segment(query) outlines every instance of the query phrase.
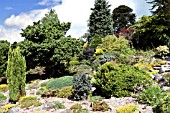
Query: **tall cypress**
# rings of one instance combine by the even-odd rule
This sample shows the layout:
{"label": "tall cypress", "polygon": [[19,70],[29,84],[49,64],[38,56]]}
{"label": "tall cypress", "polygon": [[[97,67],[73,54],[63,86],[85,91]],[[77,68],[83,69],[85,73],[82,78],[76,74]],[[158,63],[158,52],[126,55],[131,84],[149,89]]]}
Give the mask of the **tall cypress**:
{"label": "tall cypress", "polygon": [[89,34],[88,38],[88,42],[90,42],[93,36],[96,34],[101,35],[99,36],[104,37],[113,33],[112,25],[111,10],[109,9],[111,5],[109,3],[107,0],[95,0],[94,7],[95,8],[91,8],[92,12],[90,16],[88,21],[88,25],[89,29],[88,30]]}
{"label": "tall cypress", "polygon": [[18,101],[20,97],[25,95],[26,94],[25,90],[26,80],[26,64],[25,57],[22,56],[20,52],[20,48],[18,46],[15,50],[9,49],[8,56],[7,68],[6,73],[7,80],[9,91],[10,100],[14,102]]}

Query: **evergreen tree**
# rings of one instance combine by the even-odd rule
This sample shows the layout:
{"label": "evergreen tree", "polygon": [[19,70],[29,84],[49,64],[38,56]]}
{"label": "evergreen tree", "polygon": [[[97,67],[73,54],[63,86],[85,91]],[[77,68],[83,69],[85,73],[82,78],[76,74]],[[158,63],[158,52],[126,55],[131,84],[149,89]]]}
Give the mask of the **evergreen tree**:
{"label": "evergreen tree", "polygon": [[98,34],[102,37],[104,37],[108,35],[113,33],[112,26],[112,21],[111,16],[110,9],[109,9],[111,5],[109,4],[110,3],[106,1],[108,0],[95,0],[94,7],[95,8],[91,8],[92,12],[89,18],[88,25],[89,29],[88,30],[89,34],[88,38],[88,42],[90,42],[92,37],[96,34]]}
{"label": "evergreen tree", "polygon": [[133,12],[132,14],[133,11],[134,10],[129,7],[125,5],[121,5],[119,6],[113,10],[112,14],[112,18],[114,23],[113,24],[113,28],[116,33],[120,33],[118,32],[123,28],[127,28],[135,23],[135,20],[136,16]]}
{"label": "evergreen tree", "polygon": [[20,49],[18,46],[15,50],[9,49],[8,56],[7,68],[6,73],[7,80],[9,91],[10,100],[14,102],[18,101],[20,97],[25,95],[26,94],[25,90],[26,74],[26,63],[25,58],[21,55],[20,50]]}
{"label": "evergreen tree", "polygon": [[146,3],[152,4],[152,8],[150,9],[152,14],[163,14],[165,10],[165,5],[167,0],[152,0]]}

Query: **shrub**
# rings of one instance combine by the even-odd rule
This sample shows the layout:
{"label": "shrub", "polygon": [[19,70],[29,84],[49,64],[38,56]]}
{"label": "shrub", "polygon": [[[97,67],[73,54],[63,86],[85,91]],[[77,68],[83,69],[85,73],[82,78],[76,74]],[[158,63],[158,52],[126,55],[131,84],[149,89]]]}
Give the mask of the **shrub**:
{"label": "shrub", "polygon": [[78,61],[70,61],[69,64],[70,66],[79,65],[81,63]]}
{"label": "shrub", "polygon": [[72,86],[66,86],[62,88],[57,95],[57,97],[63,98],[67,98],[71,96],[72,96],[73,89]]}
{"label": "shrub", "polygon": [[118,51],[124,52],[123,51],[128,48],[129,48],[129,44],[128,40],[127,40],[123,37],[122,36],[118,38],[115,36],[107,35],[109,36],[107,36],[103,39],[102,44],[101,44],[97,47],[100,48],[105,52]]}
{"label": "shrub", "polygon": [[45,97],[50,98],[48,97],[53,97],[57,96],[58,92],[59,94],[59,89],[47,89],[41,92],[41,97]]}
{"label": "shrub", "polygon": [[27,108],[33,105],[33,106],[38,107],[36,106],[40,106],[43,104],[37,100],[37,97],[30,95],[32,96],[25,96],[20,98],[19,102],[21,106],[21,108]]}
{"label": "shrub", "polygon": [[156,50],[155,55],[160,57],[163,58],[168,54],[169,54],[169,48],[166,46],[160,46],[156,48]]}
{"label": "shrub", "polygon": [[0,87],[0,91],[5,92],[8,90],[8,85],[6,84],[1,84]]}
{"label": "shrub", "polygon": [[80,104],[75,104],[70,107],[71,110],[76,109],[82,109],[82,105]]}
{"label": "shrub", "polygon": [[4,96],[1,92],[0,95],[0,100],[6,100],[7,98],[8,97]]}
{"label": "shrub", "polygon": [[136,95],[136,97],[140,103],[151,105],[153,106],[153,105],[157,104],[160,100],[162,98],[167,95],[166,94],[158,85],[157,85],[153,85],[155,86],[150,86],[146,89],[142,90],[140,93]]}
{"label": "shrub", "polygon": [[41,87],[37,89],[36,95],[40,95],[45,89],[46,91],[46,87]]}
{"label": "shrub", "polygon": [[15,107],[15,104],[8,104],[4,106],[6,112],[8,113],[9,109],[12,109],[10,108]]}
{"label": "shrub", "polygon": [[102,111],[103,112],[108,111],[109,107],[109,106],[106,102],[102,101],[104,102],[97,101],[93,103],[92,108],[93,111]]}
{"label": "shrub", "polygon": [[53,104],[55,104],[55,108],[60,109],[64,109],[65,107],[63,104],[58,101],[57,101]]}
{"label": "shrub", "polygon": [[74,85],[73,83],[73,91],[74,89],[73,95],[75,100],[78,100],[87,99],[87,96],[90,92],[92,86],[90,81],[91,79],[89,75],[85,74],[81,74],[77,76],[74,76],[73,81]]}
{"label": "shrub", "polygon": [[116,109],[117,113],[139,113],[139,109],[137,105],[133,104],[130,104],[123,106]]}
{"label": "shrub", "polygon": [[65,76],[63,77],[57,78],[53,80],[51,80],[47,83],[46,88],[48,89],[52,88],[56,88],[60,89],[65,86],[72,86],[73,84],[73,77],[71,76]]}
{"label": "shrub", "polygon": [[71,106],[70,109],[73,110],[73,113],[88,113],[90,112],[86,109],[83,109],[81,104],[75,104]]}
{"label": "shrub", "polygon": [[99,49],[96,49],[94,56],[96,58],[100,57],[99,56],[104,54],[104,51],[102,49],[98,48]]}
{"label": "shrub", "polygon": [[168,95],[166,96],[158,102],[156,106],[154,107],[153,111],[156,113],[170,113],[170,95]]}
{"label": "shrub", "polygon": [[99,35],[97,34],[96,33],[90,42],[90,47],[96,49],[97,46],[102,43],[102,37]]}
{"label": "shrub", "polygon": [[144,71],[140,70],[137,68],[130,66],[123,65],[115,66],[114,66],[110,63],[106,63],[102,65],[99,71],[98,70],[94,76],[94,77],[96,80],[96,88],[98,88],[105,97],[110,97],[111,95],[117,97],[128,96],[132,95],[130,94],[135,91],[134,86],[136,84],[138,86],[144,85],[142,86],[144,87],[151,84],[151,80],[152,80],[149,74]]}

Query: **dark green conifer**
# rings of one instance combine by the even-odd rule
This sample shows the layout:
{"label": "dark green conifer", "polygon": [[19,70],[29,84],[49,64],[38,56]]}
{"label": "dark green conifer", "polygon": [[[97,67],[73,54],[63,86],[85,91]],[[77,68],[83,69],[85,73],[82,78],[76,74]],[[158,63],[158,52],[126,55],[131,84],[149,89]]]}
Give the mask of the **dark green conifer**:
{"label": "dark green conifer", "polygon": [[111,13],[110,11],[112,10],[109,9],[111,5],[109,3],[107,0],[95,0],[94,7],[95,8],[91,8],[92,12],[89,18],[88,25],[89,29],[88,30],[89,34],[88,38],[88,42],[90,42],[90,41],[95,34],[97,34],[101,36],[102,37],[104,37],[113,33]]}

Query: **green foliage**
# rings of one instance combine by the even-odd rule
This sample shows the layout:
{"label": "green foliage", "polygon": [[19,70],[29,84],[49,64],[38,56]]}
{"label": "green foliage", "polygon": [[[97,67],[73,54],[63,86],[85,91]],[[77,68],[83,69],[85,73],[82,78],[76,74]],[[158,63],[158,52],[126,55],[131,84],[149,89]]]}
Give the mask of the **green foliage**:
{"label": "green foliage", "polygon": [[109,35],[113,33],[112,26],[112,20],[111,16],[110,9],[109,9],[111,5],[107,2],[109,1],[103,0],[95,0],[94,7],[95,8],[91,8],[92,11],[90,16],[89,18],[88,25],[89,29],[88,30],[89,34],[88,38],[88,42],[90,42],[92,37],[96,35],[94,34],[97,34],[101,36],[102,37],[106,37],[104,36]]}
{"label": "green foliage", "polygon": [[46,91],[46,87],[41,87],[37,89],[36,95],[40,95],[45,89]]}
{"label": "green foliage", "polygon": [[1,84],[0,87],[0,92],[7,92],[8,90],[8,85],[6,84]]}
{"label": "green foliage", "polygon": [[105,54],[103,53],[105,52],[101,49],[99,48],[97,49],[96,50],[94,56],[97,58],[101,55]]}
{"label": "green foliage", "polygon": [[130,26],[135,29],[136,29],[133,35],[134,38],[132,39],[133,45],[135,48],[142,49],[148,49],[157,47],[161,45],[166,45],[168,41],[169,43],[170,37],[168,27],[166,22],[165,21],[165,17],[162,15],[155,15],[151,16],[144,16],[139,19],[133,26]]}
{"label": "green foliage", "polygon": [[57,101],[53,104],[55,104],[55,108],[60,109],[64,109],[65,107],[63,104],[58,101]]}
{"label": "green foliage", "polygon": [[109,107],[109,106],[105,101],[99,102],[101,101],[97,101],[93,103],[92,107],[92,111],[102,111],[103,112],[108,111]]}
{"label": "green foliage", "polygon": [[73,113],[88,113],[90,112],[86,109],[82,109],[82,105],[80,104],[75,104],[71,106],[70,109],[73,110]]}
{"label": "green foliage", "polygon": [[80,104],[75,104],[70,107],[71,110],[76,109],[82,109],[82,105]]}
{"label": "green foliage", "polygon": [[78,75],[82,73],[85,73],[91,75],[92,73],[92,69],[89,65],[81,64],[82,65],[71,66],[70,69],[71,74],[72,73],[76,73],[73,75]]}
{"label": "green foliage", "polygon": [[117,57],[107,54],[103,54],[105,55],[100,55],[98,59],[97,57],[96,61],[95,59],[92,64],[93,68],[93,69],[98,70],[99,67],[103,64],[107,62],[111,62],[115,60],[116,58]]}
{"label": "green foliage", "polygon": [[62,88],[57,95],[57,97],[63,98],[67,98],[72,96],[73,90],[72,86],[66,86]]}
{"label": "green foliage", "polygon": [[98,45],[102,43],[102,37],[99,35],[97,34],[96,33],[90,42],[90,47],[96,49]]}
{"label": "green foliage", "polygon": [[12,50],[10,48],[8,55],[8,60],[6,74],[8,86],[10,99],[13,101],[15,101],[19,100],[20,97],[25,95],[26,94],[25,90],[26,74],[26,64],[25,57],[22,56],[20,52],[20,48],[18,46],[16,49]]}
{"label": "green foliage", "polygon": [[45,97],[50,98],[48,97],[53,97],[57,96],[58,92],[59,94],[59,89],[45,89],[47,90],[43,90],[40,94],[41,94],[41,97]]}
{"label": "green foliage", "polygon": [[86,74],[83,73],[77,76],[74,76],[73,81],[74,84],[73,85],[74,92],[73,93],[74,99],[77,100],[87,99],[88,94],[89,94],[92,87],[90,80],[91,80],[90,76]]}
{"label": "green foliage", "polygon": [[150,9],[152,14],[164,14],[166,10],[166,4],[168,4],[168,0],[160,0],[162,1],[158,0],[151,0],[148,2],[146,3],[152,4],[152,8]]}
{"label": "green foliage", "polygon": [[44,18],[37,22],[34,22],[32,26],[31,25],[27,26],[24,30],[22,30],[21,36],[26,38],[26,39],[18,44],[21,47],[22,53],[26,58],[27,64],[27,69],[33,69],[37,66],[41,66],[46,68],[45,69],[47,73],[46,74],[50,75],[52,70],[56,72],[56,74],[59,69],[59,72],[65,70],[65,66],[61,69],[57,67],[61,67],[62,63],[66,61],[69,61],[72,57],[81,55],[82,53],[82,46],[81,41],[78,40],[74,38],[69,37],[65,37],[66,32],[70,29],[71,24],[69,23],[61,23],[59,20],[57,15],[54,10],[49,10],[51,11],[47,14],[46,14]]}
{"label": "green foliage", "polygon": [[116,109],[117,113],[139,113],[139,109],[137,105],[133,104],[130,104],[123,106]]}
{"label": "green foliage", "polygon": [[1,93],[0,94],[0,102],[2,100],[6,100],[8,98]]}
{"label": "green foliage", "polygon": [[95,102],[103,99],[102,98],[101,96],[90,96],[92,97],[88,97],[88,101],[91,102]]}
{"label": "green foliage", "polygon": [[0,77],[4,77],[5,76],[5,72],[7,67],[8,53],[9,47],[10,47],[10,43],[8,41],[0,40],[0,46],[1,44],[0,49]]}
{"label": "green foliage", "polygon": [[166,93],[157,85],[153,85],[155,86],[149,86],[147,89],[143,89],[140,93],[136,95],[136,97],[140,103],[147,104],[152,106],[157,104],[165,95],[166,97]]}
{"label": "green foliage", "polygon": [[37,107],[42,105],[42,103],[37,100],[37,97],[33,96],[23,96],[25,97],[21,97],[19,102],[22,109],[23,108],[27,108],[33,105],[33,106]]}
{"label": "green foliage", "polygon": [[57,88],[60,89],[65,86],[72,86],[73,84],[73,77],[71,76],[66,76],[58,78],[57,78],[53,80],[49,80],[46,86],[47,89],[53,88]]}
{"label": "green foliage", "polygon": [[134,13],[132,13],[133,11],[134,10],[129,7],[125,5],[121,5],[117,7],[113,10],[112,14],[112,18],[114,23],[113,24],[113,28],[116,33],[117,33],[119,32],[121,28],[127,28],[135,23],[135,17],[136,17]]}
{"label": "green foliage", "polygon": [[45,13],[45,17],[43,17],[40,21],[36,22],[34,22],[32,26],[30,25],[29,25],[24,29],[22,29],[22,31],[21,36],[28,40],[36,43],[40,43],[46,40],[47,39],[58,39],[62,37],[64,37],[64,36],[69,29],[70,29],[71,23],[67,22],[69,23],[60,23],[59,18],[58,20],[58,16],[55,11],[56,10],[52,10],[52,8],[46,15]]}
{"label": "green foliage", "polygon": [[164,46],[160,46],[156,48],[156,50],[155,55],[161,57],[162,58],[166,58],[164,57],[170,53],[169,49],[166,45]]}
{"label": "green foliage", "polygon": [[118,38],[115,36],[107,35],[109,36],[107,36],[103,39],[102,44],[97,47],[100,48],[106,53],[114,51],[118,51],[122,52],[126,49],[129,48],[129,44],[128,39],[127,41],[124,37],[120,37]]}
{"label": "green foliage", "polygon": [[166,96],[160,100],[154,108],[155,109],[153,109],[155,113],[170,113],[170,95],[168,95]]}
{"label": "green foliage", "polygon": [[69,64],[70,66],[79,65],[81,63],[78,61],[70,61]]}
{"label": "green foliage", "polygon": [[51,59],[52,60],[59,62],[60,60],[60,62],[64,60],[69,61],[70,61],[72,57],[77,56],[77,57],[81,55],[82,55],[83,49],[81,41],[78,40],[74,38],[68,37],[66,38],[62,38],[59,40],[58,41],[55,46],[54,53],[54,54]]}
{"label": "green foliage", "polygon": [[130,94],[135,91],[134,87],[135,83],[138,87],[139,86],[143,85],[144,88],[148,83],[148,86],[151,82],[151,78],[149,74],[148,74],[144,71],[140,70],[137,68],[130,66],[123,65],[115,66],[113,64],[109,63],[106,63],[101,66],[99,72],[98,70],[94,76],[94,77],[96,80],[96,84],[99,89],[103,95],[107,97],[114,96],[119,97],[128,96],[132,95]]}

